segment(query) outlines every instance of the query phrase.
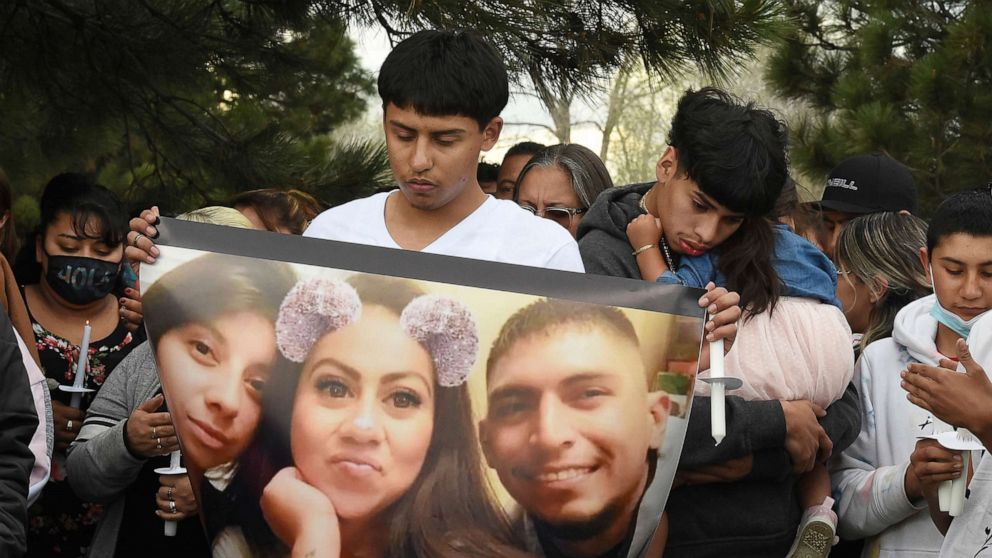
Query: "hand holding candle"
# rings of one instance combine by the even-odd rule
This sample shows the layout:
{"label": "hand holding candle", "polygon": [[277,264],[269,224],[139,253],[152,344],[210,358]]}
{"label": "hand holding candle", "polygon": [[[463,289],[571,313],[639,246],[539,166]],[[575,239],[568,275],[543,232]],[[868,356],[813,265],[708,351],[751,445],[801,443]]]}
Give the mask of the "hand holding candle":
{"label": "hand holding candle", "polygon": [[955,517],[960,516],[963,510],[968,481],[968,473],[970,462],[971,452],[985,449],[981,443],[971,432],[964,428],[959,428],[955,431],[944,432],[936,436],[939,444],[947,449],[961,452],[961,474],[955,480],[942,482],[940,488],[944,489],[945,484],[950,486],[946,489],[947,509],[943,509],[944,502],[941,502],[941,511],[947,511],[950,516]]}
{"label": "hand holding candle", "polygon": [[77,409],[81,407],[81,398],[83,393],[95,391],[85,387],[85,379],[88,366],[89,357],[88,356],[91,331],[91,327],[88,320],[84,326],[82,342],[81,342],[73,384],[71,385],[59,385],[61,391],[72,393],[70,406]]}
{"label": "hand holding candle", "polygon": [[[174,514],[179,513],[176,497],[176,488],[180,485],[180,480],[185,482],[185,486],[189,486],[188,477],[185,475],[188,470],[181,466],[181,454],[180,450],[176,450],[170,453],[170,466],[166,468],[159,468],[155,469],[155,473],[163,476],[161,480],[163,484],[164,494],[161,488],[158,497],[160,507],[164,507],[165,513]],[[166,519],[164,522],[164,535],[170,537],[176,535],[177,529],[177,521],[172,519]],[[182,475],[178,479],[172,480],[169,486],[170,479],[174,479],[176,475]]]}

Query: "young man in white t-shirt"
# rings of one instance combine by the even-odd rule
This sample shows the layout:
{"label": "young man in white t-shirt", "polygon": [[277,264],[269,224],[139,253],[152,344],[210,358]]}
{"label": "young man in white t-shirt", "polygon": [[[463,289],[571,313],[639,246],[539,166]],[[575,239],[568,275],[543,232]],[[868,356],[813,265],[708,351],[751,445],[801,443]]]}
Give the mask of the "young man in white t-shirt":
{"label": "young man in white t-shirt", "polygon": [[472,31],[420,31],[398,44],[384,61],[377,81],[384,112],[383,122],[390,163],[398,189],[343,204],[319,215],[305,232],[305,236],[577,272],[584,271],[577,246],[562,227],[523,211],[513,202],[495,199],[483,192],[476,179],[480,153],[494,147],[504,124],[499,115],[509,99],[507,71],[498,52]]}

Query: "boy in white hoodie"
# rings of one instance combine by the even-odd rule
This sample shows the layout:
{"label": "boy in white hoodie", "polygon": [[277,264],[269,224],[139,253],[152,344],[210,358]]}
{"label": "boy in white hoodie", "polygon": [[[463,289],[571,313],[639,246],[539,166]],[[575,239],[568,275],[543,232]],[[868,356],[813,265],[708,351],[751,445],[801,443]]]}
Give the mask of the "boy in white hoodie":
{"label": "boy in white hoodie", "polygon": [[[912,364],[903,376],[908,399],[929,410],[937,417],[948,423],[966,428],[974,434],[987,449],[992,447],[992,384],[985,369],[992,371],[992,312],[987,312],[972,328],[967,344],[960,340],[958,346],[959,361],[964,367],[964,374],[957,371],[957,361],[942,360],[940,368]],[[963,511],[956,519],[938,510],[935,503],[930,506],[930,515],[938,529],[946,534],[941,549],[941,557],[969,557],[992,556],[992,459],[982,458],[970,480]],[[935,502],[937,488],[941,482],[960,476],[961,462],[958,452],[951,452],[940,447],[933,440],[921,440],[911,458],[913,468],[919,471],[928,502]]]}
{"label": "boy in white hoodie", "polygon": [[843,538],[868,538],[862,556],[895,557],[933,557],[939,554],[943,537],[930,520],[922,483],[909,464],[918,436],[933,433],[933,419],[930,413],[908,401],[900,387],[901,373],[911,364],[939,365],[940,359],[957,356],[956,341],[968,336],[971,324],[992,306],[992,198],[987,190],[956,193],[940,205],[929,227],[926,247],[920,250],[921,263],[931,276],[937,294],[922,298],[906,306],[896,317],[892,337],[872,343],[864,351],[856,367],[856,375],[862,403],[862,430],[856,442],[840,455],[833,464],[832,481],[838,505],[838,534]]}

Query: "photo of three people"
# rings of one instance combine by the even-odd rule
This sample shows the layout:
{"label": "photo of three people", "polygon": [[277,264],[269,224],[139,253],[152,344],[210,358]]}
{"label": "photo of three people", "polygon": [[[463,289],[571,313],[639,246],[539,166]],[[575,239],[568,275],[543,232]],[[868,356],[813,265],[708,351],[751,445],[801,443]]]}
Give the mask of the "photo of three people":
{"label": "photo of three people", "polygon": [[[615,305],[582,275],[535,269],[535,289],[508,288],[497,280],[486,286],[424,280],[439,271],[429,264],[472,266],[472,261],[436,256],[421,269],[369,270],[368,259],[336,258],[335,268],[310,264],[307,257],[293,258],[293,245],[246,249],[247,232],[169,221],[163,225],[162,259],[142,272],[146,319],[162,382],[214,556],[658,556],[664,544],[664,508],[681,447],[703,324],[693,289],[636,284],[641,298],[657,300],[658,290],[691,303],[669,304],[671,312]],[[172,230],[177,238],[211,235],[221,239],[205,249],[169,238]],[[554,288],[569,296],[547,296],[548,273],[558,278]],[[262,256],[278,252],[281,262]]]}

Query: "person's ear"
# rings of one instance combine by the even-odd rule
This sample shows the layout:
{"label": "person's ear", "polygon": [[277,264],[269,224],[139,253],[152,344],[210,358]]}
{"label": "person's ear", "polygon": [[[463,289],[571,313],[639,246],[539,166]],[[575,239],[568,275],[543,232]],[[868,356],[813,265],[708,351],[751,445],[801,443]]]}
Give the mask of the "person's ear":
{"label": "person's ear", "polygon": [[38,234],[36,237],[36,252],[35,256],[36,262],[40,264],[42,262],[43,250],[43,234]]}
{"label": "person's ear", "polygon": [[668,418],[670,411],[670,400],[667,392],[661,391],[655,391],[647,394],[651,425],[650,448],[661,451],[665,438]]}
{"label": "person's ear", "polygon": [[667,181],[673,174],[677,164],[677,154],[675,148],[671,146],[668,146],[659,159],[656,165],[656,176],[659,182]]}
{"label": "person's ear", "polygon": [[504,122],[501,117],[497,116],[490,120],[484,128],[482,132],[483,136],[481,151],[489,151],[495,145],[498,140],[502,130]]}
{"label": "person's ear", "polygon": [[888,280],[883,277],[875,277],[872,282],[872,288],[869,289],[869,302],[874,305],[883,298],[889,287]]}
{"label": "person's ear", "polygon": [[930,268],[930,264],[928,251],[926,247],[921,247],[919,250],[919,257],[924,273],[928,278],[932,277],[932,271]]}
{"label": "person's ear", "polygon": [[480,445],[484,457],[489,467],[495,468],[494,461],[491,456],[489,425],[487,419],[483,418],[478,422],[478,433]]}

